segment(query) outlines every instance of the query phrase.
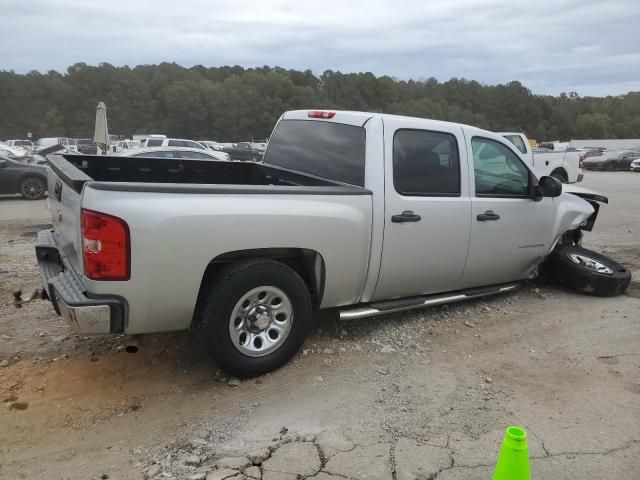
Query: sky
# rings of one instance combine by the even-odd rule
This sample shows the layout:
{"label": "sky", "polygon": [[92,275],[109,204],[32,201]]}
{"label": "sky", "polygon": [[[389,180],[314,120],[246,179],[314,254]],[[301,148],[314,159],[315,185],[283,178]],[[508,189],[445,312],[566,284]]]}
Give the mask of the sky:
{"label": "sky", "polygon": [[152,0],[0,0],[0,69],[18,72],[64,70],[78,61],[93,65],[106,62],[117,66],[174,62],[184,66],[205,65],[277,66],[320,73],[328,69],[344,72],[371,72],[404,80],[434,77],[443,82],[453,77],[494,84],[518,80],[535,93],[556,95],[574,90],[582,96],[618,95],[640,90],[640,0],[573,0],[500,1],[490,0],[353,0],[244,0]]}

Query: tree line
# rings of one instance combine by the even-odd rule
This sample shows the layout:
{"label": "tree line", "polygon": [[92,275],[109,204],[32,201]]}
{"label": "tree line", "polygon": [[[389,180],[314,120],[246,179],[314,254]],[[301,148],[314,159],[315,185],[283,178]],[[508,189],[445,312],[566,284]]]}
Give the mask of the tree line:
{"label": "tree line", "polygon": [[36,138],[49,136],[92,137],[97,102],[104,101],[108,107],[109,132],[128,135],[139,133],[162,133],[175,137],[229,141],[268,138],[277,118],[286,110],[313,108],[342,109],[391,113],[465,123],[496,131],[521,131],[540,141],[577,138],[640,138],[640,92],[601,98],[580,96],[574,91],[559,96],[535,95],[518,81],[497,85],[484,85],[476,81],[454,78],[444,82],[431,78],[424,80],[399,80],[386,76],[377,77],[371,73],[344,73],[328,70],[318,76],[311,71],[289,70],[277,67],[245,68],[238,66],[209,67],[197,66],[186,68],[173,63],[116,67],[106,63],[95,66],[78,63],[68,68],[64,74],[55,71],[18,74],[12,71],[0,71],[0,139],[24,138],[29,131]]}

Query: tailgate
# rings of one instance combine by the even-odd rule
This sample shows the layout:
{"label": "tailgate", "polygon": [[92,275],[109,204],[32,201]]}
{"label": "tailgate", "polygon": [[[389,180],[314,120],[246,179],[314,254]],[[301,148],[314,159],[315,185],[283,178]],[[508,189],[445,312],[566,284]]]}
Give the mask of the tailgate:
{"label": "tailgate", "polygon": [[48,178],[48,207],[51,214],[53,227],[57,241],[74,270],[78,272],[83,272],[80,239],[80,227],[81,194],[83,183],[92,179],[57,154],[49,156],[50,166]]}

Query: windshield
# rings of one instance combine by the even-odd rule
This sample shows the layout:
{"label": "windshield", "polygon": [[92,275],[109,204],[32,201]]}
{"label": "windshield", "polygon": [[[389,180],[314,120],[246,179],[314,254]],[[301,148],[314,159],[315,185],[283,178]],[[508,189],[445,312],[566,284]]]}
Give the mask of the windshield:
{"label": "windshield", "polygon": [[277,126],[270,141],[263,160],[265,163],[356,186],[364,186],[365,168],[365,128],[329,122],[302,120],[283,120]]}

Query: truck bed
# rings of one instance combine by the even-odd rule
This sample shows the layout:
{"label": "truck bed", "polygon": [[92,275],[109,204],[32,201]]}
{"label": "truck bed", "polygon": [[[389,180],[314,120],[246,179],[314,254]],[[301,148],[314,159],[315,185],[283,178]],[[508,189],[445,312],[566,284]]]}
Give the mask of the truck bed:
{"label": "truck bed", "polygon": [[[363,193],[364,189],[262,163],[254,163],[199,160],[66,154],[59,156],[51,156],[50,161],[51,167],[65,183],[79,193],[84,183],[91,181],[93,187],[99,189],[145,191],[155,190],[166,191],[170,188],[176,192],[185,191],[185,187],[189,185],[210,186],[242,186],[265,187],[269,186],[292,187],[321,187],[321,192],[328,193],[333,189],[326,187],[335,187],[342,193],[354,192]],[[274,189],[261,187],[260,191]],[[313,188],[305,193],[313,193]]]}

